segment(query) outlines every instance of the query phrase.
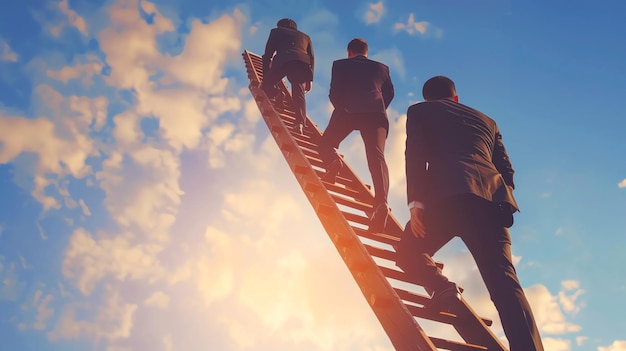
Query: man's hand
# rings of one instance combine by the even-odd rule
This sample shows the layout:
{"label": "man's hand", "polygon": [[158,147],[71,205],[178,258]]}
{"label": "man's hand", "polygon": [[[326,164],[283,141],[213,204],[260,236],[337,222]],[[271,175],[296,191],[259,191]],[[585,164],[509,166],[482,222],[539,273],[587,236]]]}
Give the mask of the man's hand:
{"label": "man's hand", "polygon": [[311,83],[312,83],[311,81],[307,81],[305,84],[305,87],[304,92],[307,93],[311,90]]}
{"label": "man's hand", "polygon": [[423,222],[423,209],[415,207],[410,209],[411,216],[410,222],[412,233],[417,237],[422,239],[425,235],[425,230]]}

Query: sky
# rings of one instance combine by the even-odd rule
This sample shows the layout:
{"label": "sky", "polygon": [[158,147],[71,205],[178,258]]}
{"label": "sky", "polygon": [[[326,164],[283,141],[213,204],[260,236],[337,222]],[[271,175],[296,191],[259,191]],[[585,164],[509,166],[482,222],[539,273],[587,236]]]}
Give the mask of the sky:
{"label": "sky", "polygon": [[[245,49],[261,55],[269,32],[280,18],[291,17],[312,39],[316,57],[314,83],[307,97],[308,115],[323,130],[331,113],[328,92],[332,61],[346,57],[346,44],[357,36],[369,41],[370,57],[389,65],[396,95],[389,108],[390,130],[386,152],[391,182],[390,207],[401,224],[408,220],[404,174],[404,131],[407,107],[420,101],[421,85],[433,75],[445,75],[455,80],[460,100],[497,120],[515,170],[516,196],[521,209],[511,230],[516,268],[534,312],[547,351],[626,351],[626,305],[626,167],[622,100],[626,93],[626,46],[621,44],[626,34],[626,3],[619,0],[571,1],[450,0],[380,1],[197,0],[157,1],[122,0],[62,1],[29,0],[0,2],[0,337],[2,350],[185,350],[344,350],[388,351],[394,349],[322,227],[268,131],[250,92],[241,54]],[[494,319],[493,333],[505,340],[498,317],[467,249],[455,238],[434,257],[445,264],[444,273],[464,287],[464,297],[480,315]],[[370,184],[362,143],[356,132],[342,143],[339,150],[360,177]],[[455,338],[437,325],[419,322],[430,335]]]}

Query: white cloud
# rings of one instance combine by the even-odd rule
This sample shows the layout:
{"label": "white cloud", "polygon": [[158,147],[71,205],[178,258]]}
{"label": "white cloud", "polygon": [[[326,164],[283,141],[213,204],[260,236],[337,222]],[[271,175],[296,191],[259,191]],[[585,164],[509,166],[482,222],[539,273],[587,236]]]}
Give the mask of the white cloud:
{"label": "white cloud", "polygon": [[615,340],[610,346],[606,347],[598,347],[598,351],[626,351],[626,341],[622,340]]}
{"label": "white cloud", "polygon": [[57,71],[50,69],[46,71],[46,75],[49,77],[66,83],[71,80],[75,79],[82,78],[81,82],[86,87],[93,85],[93,77],[102,71],[103,65],[99,58],[94,55],[85,55],[85,63],[80,63],[73,66],[66,66]]}
{"label": "white cloud", "polygon": [[65,306],[52,331],[48,333],[49,339],[53,341],[60,340],[77,339],[85,336],[92,340],[106,340],[110,342],[129,337],[133,324],[133,318],[137,305],[126,303],[121,298],[119,293],[110,287],[107,286],[103,304],[95,308],[84,304],[74,303]]}
{"label": "white cloud", "polygon": [[63,273],[66,278],[72,280],[83,295],[88,296],[94,291],[96,284],[105,277],[111,277],[122,281],[127,279],[138,280],[155,280],[162,275],[162,269],[154,254],[161,249],[157,246],[146,244],[132,245],[130,238],[119,235],[111,238],[102,237],[94,239],[90,233],[80,227],[74,231],[70,239],[69,246],[65,253],[63,263]]}
{"label": "white cloud", "polygon": [[[530,303],[539,329],[542,333],[558,335],[568,333],[577,332],[581,330],[580,326],[568,322],[562,310],[558,296],[552,296],[546,287],[542,285],[535,285],[524,290]],[[580,308],[574,305],[571,296],[568,301],[573,304],[566,306],[574,311]]]}
{"label": "white cloud", "polygon": [[[44,298],[44,292],[39,288],[34,294],[32,301],[23,303],[21,307],[22,317],[19,319],[23,320],[17,324],[20,330],[26,330],[30,328],[38,331],[42,331],[48,329],[48,321],[53,317],[55,309],[49,306],[54,299],[53,294],[47,294]],[[34,310],[34,313],[30,312]]]}
{"label": "white cloud", "polygon": [[[158,72],[158,63],[162,56],[157,47],[156,36],[174,30],[174,26],[171,20],[164,17],[155,9],[152,26],[142,19],[138,10],[138,0],[119,0],[107,9],[111,25],[98,33],[98,37],[102,51],[106,54],[107,63],[111,66],[111,74],[106,79],[110,84],[119,88],[128,89],[133,88],[141,92],[150,91],[154,83],[150,81],[150,77]],[[143,6],[149,6],[150,2],[142,1]]]}
{"label": "white cloud", "polygon": [[45,297],[37,307],[37,314],[33,328],[37,330],[43,330],[47,328],[47,320],[54,315],[54,309],[47,306],[53,300],[53,296],[48,293]]}
{"label": "white cloud", "polygon": [[[239,59],[242,16],[236,9],[232,16],[224,15],[209,23],[196,20],[191,23],[191,31],[185,39],[185,44],[181,54],[174,56],[161,54],[157,48],[155,36],[175,29],[170,19],[164,18],[152,3],[142,2],[143,9],[154,14],[154,25],[149,25],[141,20],[138,12],[131,5],[137,1],[125,1],[112,8],[110,13],[115,26],[124,29],[123,31],[112,28],[105,29],[100,34],[101,45],[111,67],[111,76],[106,78],[109,83],[120,88],[134,88],[138,103],[134,112],[126,111],[116,116],[116,133],[120,141],[129,142],[137,140],[139,115],[159,118],[160,134],[177,150],[196,148],[202,139],[202,133],[223,113],[240,111],[241,107],[239,96],[225,96],[230,80],[222,76],[224,67],[235,59]],[[163,74],[159,81],[164,87],[157,87],[151,79],[157,73]],[[206,42],[212,42],[211,48],[207,46]]]}
{"label": "white cloud", "polygon": [[371,24],[379,22],[384,12],[384,5],[382,1],[380,1],[377,3],[368,4],[368,9],[365,14],[365,21],[367,24]]}
{"label": "white cloud", "polygon": [[51,186],[57,190],[61,196],[69,196],[66,186],[58,180],[66,176],[82,178],[91,173],[91,168],[86,161],[88,157],[97,155],[96,145],[89,135],[92,123],[99,124],[106,115],[107,100],[102,97],[92,99],[85,97],[65,97],[48,85],[38,85],[35,90],[35,99],[39,101],[38,110],[42,112],[40,117],[30,119],[19,116],[7,116],[0,113],[0,164],[14,161],[19,154],[28,153],[36,155],[35,161],[21,161],[26,163],[18,163],[16,167],[27,169],[26,173],[32,173],[34,188],[31,193],[43,206],[45,210],[52,208],[60,208],[59,198],[49,195],[47,188]]}
{"label": "white cloud", "polygon": [[576,342],[576,343],[578,346],[582,346],[586,340],[590,339],[589,338],[585,336],[579,336],[575,338]]}
{"label": "white cloud", "polygon": [[229,323],[231,334],[241,348],[254,344],[267,343],[269,338],[282,344],[291,342],[313,344],[318,350],[341,350],[348,340],[353,349],[367,349],[392,350],[388,340],[346,269],[338,269],[342,264],[334,250],[328,250],[312,257],[305,252],[295,249],[276,257],[276,262],[265,261],[256,266],[250,266],[244,277],[239,297],[241,306],[251,310],[254,316],[260,319],[264,332],[241,334],[245,330],[255,330],[248,321],[231,319]]}
{"label": "white cloud", "polygon": [[622,180],[622,181],[618,183],[618,187],[621,188],[626,188],[626,179]]}
{"label": "white cloud", "polygon": [[48,19],[50,17],[39,13],[35,13],[35,17],[39,19],[45,31],[55,38],[59,38],[64,30],[69,27],[74,28],[80,32],[84,36],[88,36],[87,23],[84,18],[75,11],[69,8],[69,4],[68,0],[62,0],[58,2],[48,4],[46,10],[61,14],[66,20],[61,21],[59,20],[53,22]]}
{"label": "white cloud", "polygon": [[[558,296],[559,302],[566,313],[574,314],[580,311],[581,308],[584,307],[584,303],[577,304],[577,300],[584,292],[584,290],[579,288],[579,282],[571,280],[567,280],[562,282],[563,290],[559,292]],[[570,291],[570,295],[566,294]]]}
{"label": "white cloud", "polygon": [[168,278],[171,283],[178,281],[186,282],[191,286],[195,296],[201,301],[202,307],[206,308],[230,295],[233,291],[235,283],[235,270],[239,255],[236,248],[237,244],[234,239],[226,233],[210,225],[206,230],[204,241],[195,244],[195,248],[187,250],[187,259],[176,271],[169,274]]}
{"label": "white cloud", "polygon": [[544,346],[545,350],[554,351],[570,351],[571,349],[571,340],[552,338],[544,338],[542,339]]}
{"label": "white cloud", "polygon": [[16,53],[12,51],[12,50],[9,45],[5,40],[0,37],[0,61],[4,61],[15,62],[19,59]]}
{"label": "white cloud", "polygon": [[[99,38],[112,72],[107,82],[121,88],[135,88],[137,104],[113,117],[114,125],[113,134],[119,144],[102,146],[107,155],[96,178],[106,196],[104,201],[106,208],[114,220],[122,228],[122,233],[100,233],[95,236],[83,229],[75,229],[65,254],[63,272],[84,295],[90,295],[103,279],[157,281],[166,275],[155,255],[163,250],[181,202],[179,153],[183,147],[194,149],[201,145],[202,131],[213,120],[225,112],[240,110],[239,97],[223,97],[228,81],[220,77],[224,67],[235,54],[239,57],[239,31],[241,16],[236,10],[232,18],[226,15],[210,23],[194,22],[182,53],[174,58],[161,54],[156,47],[155,36],[174,29],[171,21],[160,14],[153,3],[141,2],[142,10],[154,14],[152,26],[139,18],[136,1],[119,1],[108,9],[114,27],[101,31]],[[160,145],[142,145],[143,133],[140,127],[141,116],[156,116],[163,138],[176,150]],[[211,263],[202,257],[186,262],[173,271],[176,280],[190,277],[188,272],[196,272],[199,276],[213,271]],[[93,66],[91,71],[79,65],[47,74],[63,81],[76,78],[87,72],[87,78],[99,70],[101,66]],[[240,135],[230,132],[224,137],[218,137],[213,144],[229,152],[240,150],[251,142],[241,143]],[[104,126],[106,115],[93,113],[94,105],[74,98],[72,106],[83,114],[89,113],[98,116],[93,125],[97,129]],[[205,299],[211,299],[208,293],[215,293],[213,282],[199,279],[197,288],[204,293]],[[180,88],[158,89],[150,79],[158,70],[164,73],[162,83]],[[222,49],[206,48],[207,40],[222,45]],[[84,203],[79,201],[84,213],[91,213]],[[218,295],[227,293],[228,289]]]}
{"label": "white cloud", "polygon": [[410,13],[408,18],[407,23],[395,23],[393,27],[395,32],[404,31],[410,35],[416,35],[418,34],[422,36],[427,35],[427,34],[434,37],[438,39],[443,36],[443,30],[433,27],[432,24],[426,21],[422,21],[416,22],[414,13]]}
{"label": "white cloud", "polygon": [[81,208],[82,212],[84,216],[90,216],[91,214],[91,212],[86,204],[83,199],[80,199],[79,202],[79,204]]}
{"label": "white cloud", "polygon": [[68,21],[71,26],[76,28],[79,32],[86,36],[88,35],[86,21],[79,15],[74,11],[69,8],[68,0],[63,0],[58,3],[58,6],[62,13],[67,16]]}
{"label": "white cloud", "polygon": [[[232,16],[224,15],[212,22],[206,24],[199,20],[195,20],[191,25],[191,32],[186,39],[185,46],[181,54],[165,61],[167,74],[162,82],[167,83],[170,79],[198,89],[209,94],[223,94],[229,79],[222,77],[222,68],[232,59],[236,58],[240,61],[240,53],[241,43],[239,39],[241,35],[241,13],[236,10]],[[211,48],[205,44],[210,41]]]}
{"label": "white cloud", "polygon": [[[405,160],[404,156],[406,136],[405,128],[406,124],[406,111],[400,113],[391,108],[387,111],[390,124],[389,133],[386,143],[385,150],[385,157],[389,170],[390,193],[393,197],[405,200],[406,194]],[[403,211],[409,212],[405,201],[399,205],[403,207],[393,209],[396,216]]]}
{"label": "white cloud", "polygon": [[156,291],[145,300],[144,303],[147,307],[148,306],[156,308],[164,309],[168,307],[170,302],[170,297],[165,293],[161,291]]}
{"label": "white cloud", "polygon": [[166,335],[162,339],[165,351],[172,351],[173,349],[173,343],[171,335]]}
{"label": "white cloud", "polygon": [[405,31],[409,34],[412,35],[416,33],[422,34],[422,35],[426,33],[429,23],[425,21],[415,22],[415,17],[413,13],[410,13],[407,23],[398,23],[394,24],[394,30],[399,31]]}
{"label": "white cloud", "polygon": [[21,280],[18,274],[17,269],[17,265],[13,262],[6,264],[3,256],[0,256],[0,301],[14,301],[20,298],[22,292],[25,287],[25,282]]}
{"label": "white cloud", "polygon": [[389,49],[387,50],[379,51],[372,55],[370,55],[372,59],[382,62],[389,66],[390,70],[390,74],[393,80],[404,80],[406,76],[406,69],[404,65],[404,61],[402,52],[397,49]]}

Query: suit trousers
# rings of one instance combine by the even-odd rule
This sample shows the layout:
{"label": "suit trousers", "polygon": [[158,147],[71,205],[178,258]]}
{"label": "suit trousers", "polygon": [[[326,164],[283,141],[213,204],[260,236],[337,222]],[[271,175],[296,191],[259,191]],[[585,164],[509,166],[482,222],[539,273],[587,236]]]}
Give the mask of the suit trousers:
{"label": "suit trousers", "polygon": [[449,199],[431,209],[424,209],[424,222],[426,233],[425,238],[418,238],[413,235],[408,223],[400,241],[396,248],[397,255],[396,264],[408,274],[417,278],[430,291],[440,289],[450,284],[431,257],[444,245],[456,236],[460,237],[471,253],[500,317],[503,328],[509,342],[511,351],[543,351],[542,341],[529,304],[519,281],[512,262],[511,249],[511,239],[508,229],[503,226],[502,211],[497,204],[471,194],[463,194]]}
{"label": "suit trousers", "polygon": [[296,115],[296,123],[301,123],[306,126],[306,114],[305,85],[307,81],[307,77],[310,73],[309,65],[300,61],[290,61],[281,66],[271,67],[268,72],[264,72],[263,82],[261,86],[266,93],[270,98],[274,97],[279,92],[275,85],[286,76],[291,85],[291,93]]}
{"label": "suit trousers", "polygon": [[319,143],[319,150],[320,156],[325,164],[329,164],[338,156],[336,151],[343,140],[353,131],[358,130],[364,143],[367,161],[373,184],[375,194],[374,201],[375,206],[382,203],[387,203],[388,192],[389,188],[389,172],[384,155],[385,145],[389,127],[389,123],[384,113],[377,113],[369,114],[365,113],[353,114],[335,109],[332,114],[328,125],[323,134]]}

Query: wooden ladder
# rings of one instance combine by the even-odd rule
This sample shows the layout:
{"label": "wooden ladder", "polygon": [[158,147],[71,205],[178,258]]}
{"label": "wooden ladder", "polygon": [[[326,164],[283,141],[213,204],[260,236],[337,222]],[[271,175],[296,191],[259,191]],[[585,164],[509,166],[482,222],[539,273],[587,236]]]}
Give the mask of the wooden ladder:
{"label": "wooden ladder", "polygon": [[[395,267],[395,252],[392,246],[398,242],[403,228],[392,215],[384,234],[368,232],[367,228],[372,210],[373,196],[369,189],[345,162],[335,184],[324,183],[319,177],[325,173],[326,166],[319,157],[318,148],[321,132],[309,117],[303,135],[292,131],[295,119],[290,95],[284,83],[280,87],[286,96],[285,102],[280,104],[270,101],[260,87],[263,74],[261,57],[246,50],[242,53],[249,80],[249,88],[270,131],[283,155],[326,231],[396,350],[407,351],[445,350],[462,351],[478,350],[507,351],[490,329],[491,321],[478,316],[463,299],[455,314],[423,308],[429,297],[418,293],[421,283]],[[418,323],[418,318],[451,325],[466,343],[428,336]]]}

